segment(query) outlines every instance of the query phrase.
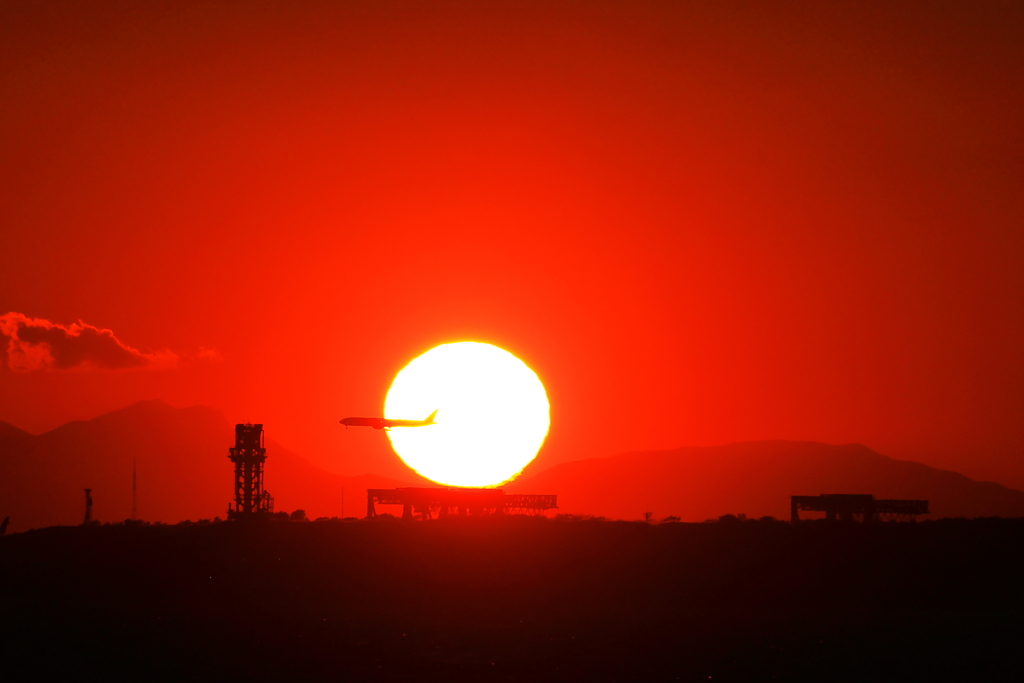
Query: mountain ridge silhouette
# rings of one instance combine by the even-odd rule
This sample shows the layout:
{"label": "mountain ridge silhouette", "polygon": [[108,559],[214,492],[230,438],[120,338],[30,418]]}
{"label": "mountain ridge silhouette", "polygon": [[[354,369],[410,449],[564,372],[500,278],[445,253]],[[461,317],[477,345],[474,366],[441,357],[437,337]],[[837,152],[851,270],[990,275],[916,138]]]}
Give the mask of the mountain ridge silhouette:
{"label": "mountain ridge silhouette", "polygon": [[[186,519],[223,518],[232,495],[232,466],[227,456],[234,439],[233,426],[219,410],[202,405],[176,409],[160,399],[141,401],[87,420],[72,421],[38,435],[0,428],[0,513],[11,516],[10,532],[45,526],[81,523],[84,512],[84,487],[93,488],[93,518],[106,522],[120,522],[131,515],[131,476],[134,456],[138,470],[138,518],[172,524]],[[345,491],[345,515],[364,516],[365,489],[415,485],[376,475],[344,476],[325,471],[268,438],[265,486],[275,498],[276,510],[304,509],[310,517],[342,515],[342,487]]]}
{"label": "mountain ridge silhouette", "polygon": [[33,437],[34,435],[11,424],[0,420],[0,438],[8,437],[11,438],[18,438]]}
{"label": "mountain ridge silhouette", "polygon": [[650,510],[657,519],[674,515],[685,521],[699,521],[728,513],[789,518],[789,496],[831,493],[869,493],[878,498],[929,499],[931,514],[923,518],[955,517],[1024,516],[1024,493],[993,482],[979,482],[953,471],[937,469],[921,463],[890,458],[860,443],[833,445],[818,442],[773,440],[735,443],[708,447],[686,447],[663,451],[630,452],[612,456],[562,463],[513,484],[515,490],[558,493],[561,512],[637,519]]}
{"label": "mountain ridge silhouette", "polygon": [[[658,520],[672,515],[684,521],[700,521],[729,513],[788,518],[790,495],[816,495],[822,493],[870,493],[879,498],[922,498],[931,501],[932,517],[1024,516],[1024,493],[992,482],[979,482],[955,472],[890,458],[859,444],[836,445],[795,441],[762,441],[656,451],[637,451],[558,464],[503,486],[510,492],[558,494],[559,512],[637,520],[650,510]],[[0,421],[0,517],[11,515],[11,531],[82,522],[85,487],[93,488],[94,519],[118,523],[130,515],[132,459],[137,459],[140,519],[172,523],[187,519],[223,517],[232,494],[232,467],[226,455],[233,444],[233,426],[220,411],[203,405],[175,408],[158,399],[138,402],[89,420],[72,421],[36,436]],[[363,517],[366,489],[426,485],[411,474],[407,482],[370,474],[349,477],[327,472],[269,439],[265,487],[274,496],[277,510],[304,509],[310,517],[341,515],[341,489],[345,488],[345,515]]]}

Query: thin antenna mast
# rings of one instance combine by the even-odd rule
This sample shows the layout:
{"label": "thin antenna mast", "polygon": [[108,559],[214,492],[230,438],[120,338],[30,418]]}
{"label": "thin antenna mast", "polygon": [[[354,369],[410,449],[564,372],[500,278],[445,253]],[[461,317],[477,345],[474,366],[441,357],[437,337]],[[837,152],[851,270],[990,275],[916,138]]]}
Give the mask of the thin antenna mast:
{"label": "thin antenna mast", "polygon": [[137,457],[133,455],[132,489],[132,505],[131,520],[133,521],[137,520]]}

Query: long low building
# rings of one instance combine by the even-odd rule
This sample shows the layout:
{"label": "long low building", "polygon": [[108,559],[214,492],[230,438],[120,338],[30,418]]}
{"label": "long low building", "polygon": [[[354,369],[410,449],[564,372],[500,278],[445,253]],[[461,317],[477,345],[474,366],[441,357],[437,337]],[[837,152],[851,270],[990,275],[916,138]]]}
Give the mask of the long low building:
{"label": "long low building", "polygon": [[507,494],[501,489],[433,487],[411,487],[391,489],[367,489],[367,517],[371,518],[377,515],[376,505],[399,505],[403,506],[402,519],[412,519],[417,514],[422,519],[452,515],[515,514],[529,514],[557,508],[557,495]]}
{"label": "long low building", "polygon": [[825,512],[827,520],[851,520],[858,518],[866,522],[881,519],[899,520],[912,519],[921,514],[929,514],[928,500],[875,499],[871,494],[822,494],[818,496],[791,496],[791,522],[800,522],[799,510]]}

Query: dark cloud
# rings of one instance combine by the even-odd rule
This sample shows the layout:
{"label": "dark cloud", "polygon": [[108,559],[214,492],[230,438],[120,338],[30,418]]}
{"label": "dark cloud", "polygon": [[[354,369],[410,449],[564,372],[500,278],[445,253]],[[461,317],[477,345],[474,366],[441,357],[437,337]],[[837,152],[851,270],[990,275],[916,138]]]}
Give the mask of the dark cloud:
{"label": "dark cloud", "polygon": [[166,350],[154,353],[145,353],[124,344],[116,338],[111,330],[98,328],[80,321],[67,327],[42,319],[33,319],[15,311],[0,316],[0,334],[8,338],[6,353],[8,367],[15,372],[66,370],[162,369],[178,365],[178,355]]}

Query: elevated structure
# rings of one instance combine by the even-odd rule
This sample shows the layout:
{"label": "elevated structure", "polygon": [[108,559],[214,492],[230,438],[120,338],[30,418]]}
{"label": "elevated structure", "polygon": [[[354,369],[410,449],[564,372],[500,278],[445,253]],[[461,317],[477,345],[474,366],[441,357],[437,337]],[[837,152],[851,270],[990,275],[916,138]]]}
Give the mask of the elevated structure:
{"label": "elevated structure", "polygon": [[425,487],[421,488],[373,489],[367,490],[367,518],[376,517],[376,505],[402,505],[402,519],[413,519],[415,515],[422,519],[455,515],[531,514],[557,508],[557,495],[507,494],[499,489]]}
{"label": "elevated structure", "polygon": [[235,431],[235,446],[229,449],[229,459],[235,464],[234,479],[235,500],[228,508],[228,519],[250,518],[273,513],[273,499],[268,492],[264,490],[263,479],[266,450],[264,446],[263,424],[236,424]]}
{"label": "elevated structure", "polygon": [[876,500],[871,494],[822,494],[818,496],[791,496],[791,522],[800,522],[799,514],[800,510],[825,512],[827,520],[852,520],[856,519],[866,522],[877,520],[913,520],[917,515],[929,513],[928,500]]}

